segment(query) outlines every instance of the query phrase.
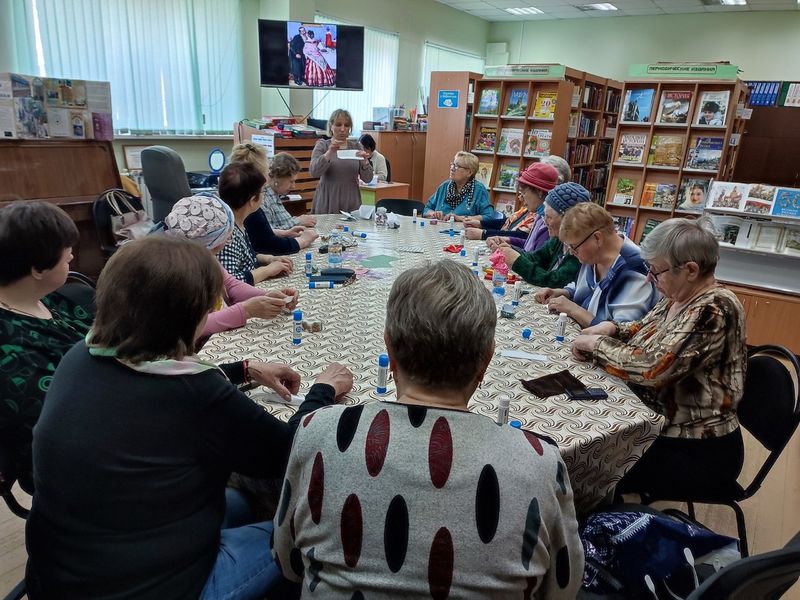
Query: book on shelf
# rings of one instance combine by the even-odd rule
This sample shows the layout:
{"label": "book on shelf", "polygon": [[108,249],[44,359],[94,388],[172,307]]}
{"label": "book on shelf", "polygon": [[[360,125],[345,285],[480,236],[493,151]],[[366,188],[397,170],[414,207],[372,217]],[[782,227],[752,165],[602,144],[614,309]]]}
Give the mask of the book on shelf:
{"label": "book on shelf", "polygon": [[495,205],[495,210],[503,214],[507,219],[511,217],[514,213],[516,209],[515,205],[515,201],[511,200],[498,200]]}
{"label": "book on shelf", "polygon": [[605,139],[600,139],[597,145],[598,150],[597,155],[597,160],[601,162],[607,162],[611,161],[612,154],[613,150],[613,141]]}
{"label": "book on shelf", "polygon": [[711,219],[717,231],[721,237],[720,244],[744,248],[750,248],[755,242],[757,235],[757,222],[739,217],[726,215],[711,215]]}
{"label": "book on shelf", "polygon": [[487,88],[482,90],[478,109],[477,113],[485,115],[498,115],[499,95],[500,90],[495,88]]}
{"label": "book on shelf", "polygon": [[709,199],[708,208],[738,211],[743,211],[744,200],[748,191],[748,185],[739,183],[715,181],[711,186],[708,195]]}
{"label": "book on shelf", "polygon": [[480,128],[478,138],[474,149],[480,151],[494,151],[496,144],[497,127],[483,126]]}
{"label": "book on shelf", "polygon": [[517,128],[502,128],[500,134],[500,138],[497,147],[497,153],[502,154],[519,156],[522,152],[523,129]]}
{"label": "book on shelf", "polygon": [[779,188],[775,198],[772,214],[774,216],[796,218],[800,218],[800,189],[786,188]]}
{"label": "book on shelf", "polygon": [[599,123],[599,119],[581,115],[579,120],[578,133],[578,137],[596,137],[597,135]]}
{"label": "book on shelf", "polygon": [[653,135],[652,137],[648,160],[649,165],[657,166],[680,167],[683,157],[683,149],[685,138],[683,135]]}
{"label": "book on shelf", "polygon": [[653,201],[653,207],[667,210],[671,210],[675,205],[677,194],[677,184],[659,183],[657,185],[655,195]]}
{"label": "book on shelf", "polygon": [[800,256],[800,228],[788,226],[785,229],[781,251],[786,254]]}
{"label": "book on shelf", "polygon": [[684,124],[688,123],[688,114],[693,93],[692,91],[681,91],[665,90],[662,94],[656,119],[656,123],[667,124]]}
{"label": "book on shelf", "polygon": [[687,178],[682,181],[679,199],[678,210],[701,213],[706,205],[710,180],[708,179]]}
{"label": "book on shelf", "polygon": [[614,204],[627,205],[632,205],[636,187],[636,183],[634,179],[625,177],[619,177],[616,182],[615,189],[615,193],[612,201]]}
{"label": "book on shelf", "polygon": [[488,189],[490,186],[491,177],[493,172],[493,161],[480,161],[479,163],[478,170],[476,174],[475,179],[480,182]]}
{"label": "book on shelf", "polygon": [[619,110],[621,99],[621,91],[609,87],[607,91],[605,111],[610,112],[617,113]]}
{"label": "book on shelf", "polygon": [[516,187],[516,182],[519,171],[517,166],[508,164],[501,164],[499,170],[496,185],[496,187],[510,190],[514,190]]}
{"label": "book on shelf", "polygon": [[580,116],[580,113],[576,112],[570,113],[568,128],[568,137],[573,138],[577,137],[578,133],[578,128]]}
{"label": "book on shelf", "polygon": [[537,119],[553,119],[556,107],[557,93],[555,92],[537,92],[533,112],[531,116]]}
{"label": "book on shelf", "polygon": [[621,136],[618,149],[617,157],[617,161],[634,164],[642,164],[644,156],[647,134],[641,133],[626,133]]}
{"label": "book on shelf", "polygon": [[693,145],[689,147],[687,157],[686,168],[714,172],[719,169],[724,146],[724,138],[714,137],[698,137],[693,140]]}
{"label": "book on shelf", "polygon": [[651,116],[653,100],[655,93],[655,88],[643,88],[639,89],[630,89],[626,90],[623,110],[622,121],[632,123],[647,123],[651,122]]}
{"label": "book on shelf", "polygon": [[529,130],[527,143],[526,143],[524,155],[527,157],[537,157],[542,158],[550,155],[550,145],[552,137],[552,131],[548,129],[534,129]]}
{"label": "book on shelf", "polygon": [[772,212],[775,198],[778,188],[774,186],[762,184],[750,184],[745,200],[744,209],[744,213],[752,213],[758,215],[770,215]]}
{"label": "book on shelf", "polygon": [[629,238],[631,237],[634,221],[633,217],[616,216],[612,216],[616,232],[623,234]]}
{"label": "book on shelf", "polygon": [[583,99],[583,108],[595,110],[602,110],[603,94],[603,88],[593,86],[588,84],[584,86]]}
{"label": "book on shelf", "polygon": [[617,127],[617,120],[618,118],[616,114],[610,114],[603,117],[603,127],[601,133],[601,137],[612,138],[616,137]]}
{"label": "book on shelf", "polygon": [[578,85],[574,85],[573,87],[571,99],[571,108],[578,108],[580,104],[581,96],[580,88]]}
{"label": "book on shelf", "polygon": [[724,90],[720,91],[706,91],[701,94],[697,106],[694,123],[697,125],[703,125],[724,126],[727,112],[730,94],[730,90]]}
{"label": "book on shelf", "polygon": [[661,220],[653,218],[648,218],[645,222],[639,241],[639,245],[645,240],[646,236],[662,222]]}
{"label": "book on shelf", "polygon": [[769,252],[777,252],[781,245],[785,228],[782,224],[770,223],[756,223],[757,230],[754,243],[751,245],[751,249]]}
{"label": "book on shelf", "polygon": [[508,104],[506,110],[506,116],[513,116],[524,117],[527,111],[528,90],[523,88],[513,88],[510,93]]}
{"label": "book on shelf", "polygon": [[654,200],[657,188],[657,184],[648,182],[644,184],[642,194],[640,199],[639,206],[646,208],[652,208],[654,204]]}

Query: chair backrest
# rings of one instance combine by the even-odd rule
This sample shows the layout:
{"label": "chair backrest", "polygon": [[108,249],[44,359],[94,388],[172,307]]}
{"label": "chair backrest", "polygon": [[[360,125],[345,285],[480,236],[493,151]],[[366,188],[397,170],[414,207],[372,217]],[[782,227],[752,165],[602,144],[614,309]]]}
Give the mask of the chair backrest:
{"label": "chair backrest", "polygon": [[709,578],[690,595],[687,600],[727,600],[778,599],[800,578],[800,533],[797,533],[786,545],[783,549],[745,558],[728,565]]}
{"label": "chair backrest", "polygon": [[[92,206],[93,219],[98,238],[100,242],[102,250],[108,255],[112,254],[117,248],[117,241],[112,231],[111,222],[111,218],[115,213],[111,206],[107,200],[107,196],[112,193],[122,195],[135,210],[144,210],[140,199],[120,188],[112,188],[102,192],[94,202]],[[124,212],[126,208],[124,204],[118,203],[119,208]]]}
{"label": "chair backrest", "polygon": [[417,209],[419,216],[422,216],[422,212],[425,206],[423,202],[416,200],[386,198],[379,200],[376,204],[376,208],[383,207],[387,209],[387,212],[391,212],[403,216],[413,216],[413,209]]}
{"label": "chair backrest", "polygon": [[749,352],[743,396],[737,408],[737,413],[740,424],[752,434],[770,453],[756,476],[745,492],[746,498],[755,493],[789,441],[800,423],[800,364],[792,352],[782,346],[766,345],[754,348]]}
{"label": "chair backrest", "polygon": [[384,158],[386,163],[387,171],[387,176],[386,180],[387,182],[391,182],[392,181],[391,170],[391,165],[389,160],[385,157]]}
{"label": "chair backrest", "polygon": [[163,221],[178,200],[192,195],[183,161],[178,153],[169,147],[156,145],[145,148],[141,153],[142,170],[145,182],[153,203],[153,218],[155,222]]}
{"label": "chair backrest", "polygon": [[93,317],[96,313],[95,283],[89,278],[78,272],[70,271],[64,285],[57,289],[55,293],[59,294],[82,308]]}

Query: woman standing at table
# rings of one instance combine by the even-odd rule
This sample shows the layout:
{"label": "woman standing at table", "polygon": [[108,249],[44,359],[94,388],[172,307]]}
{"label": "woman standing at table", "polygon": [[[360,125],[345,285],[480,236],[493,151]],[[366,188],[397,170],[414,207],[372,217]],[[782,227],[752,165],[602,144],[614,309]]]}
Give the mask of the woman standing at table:
{"label": "woman standing at table", "polygon": [[491,217],[495,212],[489,201],[488,191],[484,185],[475,179],[479,166],[479,160],[473,153],[458,151],[450,165],[449,179],[443,182],[429,200],[423,211],[423,215],[430,218],[443,219],[448,218],[450,214],[454,215],[456,221],[461,221],[466,217],[478,215],[484,217]]}
{"label": "woman standing at table", "polygon": [[[32,598],[142,597],[155,598],[259,598],[282,578],[270,555],[271,522],[250,523],[240,507],[226,502],[226,483],[232,471],[259,477],[282,477],[296,427],[304,415],[333,401],[352,387],[352,375],[340,365],[332,365],[321,374],[288,424],[276,419],[237,389],[220,368],[193,355],[191,349],[207,315],[222,292],[222,274],[211,253],[194,242],[163,236],[151,237],[123,245],[108,262],[97,283],[97,317],[90,333],[66,354],[55,373],[39,422],[34,431],[34,471],[36,491],[25,534],[29,556],[27,579]],[[285,364],[243,364],[237,383],[251,376],[286,395],[297,392],[301,378]]]}
{"label": "woman standing at table", "polygon": [[408,270],[397,276],[388,299],[384,339],[397,388],[397,401],[380,401],[358,406],[327,408],[317,412],[298,429],[276,518],[274,553],[288,579],[305,582],[318,598],[478,598],[575,598],[583,572],[583,550],[577,532],[571,485],[557,447],[531,433],[502,425],[468,410],[468,402],[486,373],[495,345],[496,308],[487,289],[465,266],[446,259],[433,265]]}
{"label": "woman standing at table", "polygon": [[[360,191],[358,185],[359,178],[363,181],[372,181],[374,171],[368,160],[367,154],[358,142],[348,140],[353,124],[350,112],[339,108],[331,114],[328,123],[328,133],[332,139],[318,141],[313,150],[310,165],[311,176],[320,178],[319,184],[315,192],[312,207],[312,214],[337,214],[342,210],[348,212],[358,209],[361,204]],[[339,158],[337,153],[341,150],[355,151],[355,159]]]}
{"label": "woman standing at table", "polygon": [[647,276],[647,268],[640,255],[639,247],[622,234],[616,233],[611,215],[605,209],[594,203],[586,202],[577,205],[566,212],[562,221],[559,237],[567,246],[571,254],[578,258],[582,266],[575,281],[561,289],[544,288],[533,296],[539,303],[546,303],[551,312],[565,313],[584,327],[602,322],[610,319],[624,321],[639,319],[653,307],[659,298],[658,292]]}
{"label": "woman standing at table", "polygon": [[666,423],[658,439],[620,482],[618,492],[649,492],[656,497],[702,497],[706,490],[712,493],[737,478],[743,463],[743,443],[735,408],[742,396],[746,363],[744,311],[735,294],[719,285],[713,276],[719,256],[718,243],[707,217],[695,220],[675,218],[659,224],[642,243],[641,256],[647,260],[648,277],[665,297],[640,320],[603,322],[584,330],[573,343],[573,352],[579,360],[590,360],[613,375],[622,378],[648,406],[666,417]]}

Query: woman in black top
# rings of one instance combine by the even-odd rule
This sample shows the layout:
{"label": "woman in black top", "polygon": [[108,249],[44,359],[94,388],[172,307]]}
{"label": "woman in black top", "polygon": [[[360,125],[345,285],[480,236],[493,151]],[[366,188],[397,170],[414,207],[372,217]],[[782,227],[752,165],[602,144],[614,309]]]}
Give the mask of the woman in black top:
{"label": "woman in black top", "polygon": [[[93,330],[64,357],[54,376],[40,420],[34,431],[34,477],[37,491],[26,531],[29,556],[28,581],[31,597],[86,598],[259,598],[281,578],[270,557],[271,522],[220,530],[226,515],[225,485],[232,471],[258,477],[282,478],[296,425],[304,415],[331,402],[352,387],[352,375],[343,367],[333,364],[319,376],[289,424],[277,420],[235,388],[219,368],[190,354],[196,337],[222,289],[222,274],[211,253],[191,241],[157,236],[124,245],[114,255],[98,279],[97,316]],[[299,389],[299,376],[284,364],[262,365],[293,394]]]}

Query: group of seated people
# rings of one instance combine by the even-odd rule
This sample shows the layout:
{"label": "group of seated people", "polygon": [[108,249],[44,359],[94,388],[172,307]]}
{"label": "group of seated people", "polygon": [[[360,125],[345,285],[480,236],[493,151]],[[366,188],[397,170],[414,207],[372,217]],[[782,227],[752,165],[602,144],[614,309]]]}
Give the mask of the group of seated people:
{"label": "group of seated people", "polygon": [[[285,424],[262,409],[236,386],[254,381],[286,397],[299,391],[302,381],[291,365],[248,359],[216,366],[195,354],[208,336],[293,309],[300,299],[296,288],[263,289],[254,285],[292,271],[290,254],[315,242],[315,217],[290,218],[281,203],[300,167],[280,154],[267,164],[257,147],[245,144],[221,174],[218,194],[179,200],[165,221],[165,233],[121,245],[96,282],[96,313],[60,294],[79,233],[62,209],[44,202],[13,202],[0,210],[0,364],[4,379],[0,410],[0,442],[12,460],[11,471],[34,499],[26,531],[29,597],[275,598],[478,597],[574,598],[582,581],[583,557],[568,473],[556,446],[531,432],[500,426],[466,407],[486,374],[495,349],[496,307],[487,288],[465,266],[446,260],[400,273],[387,301],[384,338],[397,391],[396,401],[350,406],[336,404],[353,388],[353,374],[336,362],[320,373],[294,416]],[[517,180],[523,207],[508,219],[496,218],[485,187],[475,180],[477,157],[458,152],[446,180],[429,201],[424,216],[444,218],[454,213],[473,238],[502,253],[511,270],[540,289],[534,297],[554,312],[565,312],[583,328],[571,346],[573,355],[618,377],[666,421],[660,436],[618,484],[618,492],[663,494],[712,489],[741,470],[744,449],[735,409],[742,394],[745,364],[744,315],[736,296],[715,282],[718,242],[707,220],[669,219],[652,231],[640,247],[614,230],[612,219],[570,175],[567,164],[556,158],[533,164]],[[283,482],[275,519],[253,513],[246,495],[228,486],[232,473]]]}

